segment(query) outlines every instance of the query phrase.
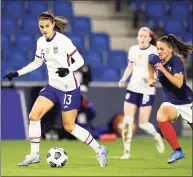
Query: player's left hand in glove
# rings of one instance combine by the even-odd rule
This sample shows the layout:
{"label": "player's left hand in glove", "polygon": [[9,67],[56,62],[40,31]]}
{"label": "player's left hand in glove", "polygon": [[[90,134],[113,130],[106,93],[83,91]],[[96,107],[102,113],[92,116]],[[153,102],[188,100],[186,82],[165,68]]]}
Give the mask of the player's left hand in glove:
{"label": "player's left hand in glove", "polygon": [[13,77],[18,77],[19,76],[18,72],[11,72],[9,73],[2,78],[6,78],[10,81],[11,81]]}
{"label": "player's left hand in glove", "polygon": [[69,74],[69,69],[67,68],[57,68],[59,69],[55,72],[60,76],[58,77],[64,77]]}

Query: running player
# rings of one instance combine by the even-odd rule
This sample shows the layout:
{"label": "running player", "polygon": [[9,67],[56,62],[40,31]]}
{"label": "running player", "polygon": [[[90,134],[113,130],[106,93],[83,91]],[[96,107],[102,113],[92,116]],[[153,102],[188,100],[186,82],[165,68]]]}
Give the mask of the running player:
{"label": "running player", "polygon": [[[67,20],[63,19],[64,18],[54,16],[50,11],[41,13],[38,19],[39,27],[41,32],[43,36],[38,39],[37,43],[37,47],[35,60],[31,63],[25,67],[18,71],[9,73],[5,77],[10,80],[14,77],[20,76],[28,73],[38,68],[45,62],[47,66],[49,79],[48,81],[48,85],[41,90],[37,99],[29,115],[30,122],[29,125],[29,138],[31,145],[31,153],[26,156],[25,160],[18,164],[20,166],[28,166],[29,164],[36,163],[40,162],[40,158],[39,149],[41,134],[41,127],[40,123],[42,118],[49,110],[53,108],[54,104],[58,102],[60,104],[62,111],[62,116],[63,126],[66,131],[70,133],[78,139],[88,145],[96,152],[99,163],[101,167],[106,167],[107,163],[107,147],[98,144],[97,142],[88,131],[84,129],[75,123],[76,118],[78,110],[80,106],[81,97],[79,84],[74,73],[78,69],[84,64],[84,60],[75,47],[72,43],[70,39],[63,34],[65,28],[67,24]],[[74,63],[72,64],[70,59],[73,55]]]}
{"label": "running player", "polygon": [[167,141],[171,146],[173,150],[172,154],[167,163],[173,163],[185,157],[185,155],[181,148],[181,147],[177,139],[176,133],[171,123],[169,122],[173,122],[181,115],[184,120],[193,128],[192,113],[193,91],[186,85],[186,81],[184,75],[184,69],[183,60],[187,59],[188,55],[193,49],[191,43],[184,43],[175,36],[171,34],[171,35],[161,37],[157,43],[157,50],[159,56],[152,54],[149,57],[149,71],[150,79],[146,81],[148,81],[149,85],[155,85],[155,80],[153,79],[154,73],[154,69],[156,70],[157,76],[162,86],[163,90],[163,102],[159,109],[157,113],[157,119],[159,127],[163,135]]}
{"label": "running player", "polygon": [[139,29],[137,38],[138,42],[138,45],[132,46],[129,51],[128,56],[128,65],[121,80],[119,82],[119,87],[123,89],[126,85],[126,81],[130,76],[130,81],[127,88],[127,92],[125,97],[124,108],[124,118],[122,136],[124,147],[124,153],[120,159],[129,159],[131,150],[132,131],[132,127],[137,108],[139,108],[139,127],[147,133],[153,136],[155,141],[158,152],[163,153],[164,151],[164,145],[162,139],[160,135],[156,130],[152,123],[149,122],[149,120],[155,96],[155,88],[151,87],[146,83],[144,81],[145,78],[148,77],[148,58],[149,54],[154,53],[158,53],[155,46],[155,38],[154,34],[148,27],[143,27]]}

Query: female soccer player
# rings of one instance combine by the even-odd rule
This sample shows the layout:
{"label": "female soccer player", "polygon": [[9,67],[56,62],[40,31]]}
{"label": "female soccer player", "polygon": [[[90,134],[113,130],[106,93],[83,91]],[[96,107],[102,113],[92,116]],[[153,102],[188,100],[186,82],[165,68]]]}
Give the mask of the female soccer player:
{"label": "female soccer player", "polygon": [[[44,61],[47,66],[49,79],[48,81],[48,85],[41,90],[37,99],[29,115],[30,122],[29,125],[29,137],[31,145],[31,153],[26,157],[24,161],[18,164],[20,166],[28,166],[29,164],[36,163],[40,162],[39,148],[41,135],[41,127],[40,122],[42,118],[57,102],[60,104],[62,111],[62,116],[63,126],[66,131],[70,133],[78,139],[88,145],[96,152],[99,163],[101,167],[106,167],[107,163],[107,147],[98,144],[97,142],[88,131],[84,129],[75,123],[75,121],[80,104],[81,98],[79,84],[74,73],[78,69],[84,64],[84,60],[75,47],[72,43],[70,39],[63,34],[65,28],[67,24],[67,20],[63,19],[64,18],[54,16],[50,11],[41,13],[38,19],[39,27],[41,32],[43,36],[38,39],[37,44],[36,56],[34,61],[25,67],[18,71],[9,73],[5,77],[10,80],[14,77],[20,76],[30,72],[40,67]],[[70,59],[72,55],[75,62],[72,64]]]}
{"label": "female soccer player", "polygon": [[156,130],[154,126],[149,121],[150,116],[155,96],[155,88],[151,87],[146,83],[144,81],[145,78],[148,77],[148,58],[149,54],[153,53],[157,53],[155,45],[155,38],[154,34],[150,29],[146,27],[139,28],[137,39],[138,41],[138,45],[132,46],[129,51],[128,56],[128,61],[129,59],[128,65],[124,73],[122,78],[119,82],[119,87],[122,88],[126,86],[126,81],[130,76],[130,81],[127,88],[127,92],[125,97],[124,108],[124,118],[122,136],[124,147],[124,153],[120,159],[129,159],[130,157],[132,133],[132,127],[134,120],[135,114],[138,107],[139,109],[139,127],[146,132],[154,137],[156,144],[157,149],[160,153],[164,152],[164,145],[162,139],[160,135]]}
{"label": "female soccer player", "polygon": [[180,146],[177,139],[176,133],[173,127],[170,123],[176,120],[180,114],[185,121],[193,128],[192,113],[193,91],[186,85],[186,81],[184,75],[184,69],[183,60],[187,59],[188,55],[193,49],[191,43],[184,43],[177,38],[173,34],[161,37],[157,43],[157,50],[159,56],[152,54],[149,57],[149,72],[150,78],[148,81],[149,85],[154,85],[155,81],[153,78],[154,73],[154,69],[156,70],[157,76],[162,86],[163,90],[163,102],[159,109],[157,113],[157,119],[159,127],[163,135],[168,142],[171,146],[173,150],[172,154],[170,158],[166,163],[173,163],[185,157],[185,155]]}

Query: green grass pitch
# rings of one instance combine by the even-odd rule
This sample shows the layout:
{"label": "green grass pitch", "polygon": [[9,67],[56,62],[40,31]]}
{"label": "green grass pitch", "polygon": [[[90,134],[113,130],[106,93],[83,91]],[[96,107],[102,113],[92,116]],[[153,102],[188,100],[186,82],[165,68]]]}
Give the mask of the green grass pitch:
{"label": "green grass pitch", "polygon": [[[148,138],[134,138],[132,144],[132,158],[129,160],[121,160],[118,158],[122,153],[123,148],[121,140],[119,139],[115,142],[101,142],[108,147],[109,151],[109,162],[107,168],[100,168],[98,162],[95,157],[95,153],[86,145],[80,142],[75,140],[67,141],[41,141],[41,146],[40,144],[42,161],[40,164],[33,164],[27,167],[21,167],[17,166],[17,163],[23,160],[25,155],[29,152],[29,148],[30,146],[28,141],[1,141],[1,175],[4,176],[192,176],[192,142],[191,138],[182,138],[179,140],[186,155],[186,158],[175,163],[170,165],[166,163],[167,159],[169,158],[171,153],[171,149],[165,141],[166,149],[164,154],[159,154],[156,150],[155,145],[153,140]],[[46,161],[46,157],[47,151],[51,148],[56,146],[63,147],[67,151],[69,158],[68,162],[64,168],[53,168],[49,167]]]}

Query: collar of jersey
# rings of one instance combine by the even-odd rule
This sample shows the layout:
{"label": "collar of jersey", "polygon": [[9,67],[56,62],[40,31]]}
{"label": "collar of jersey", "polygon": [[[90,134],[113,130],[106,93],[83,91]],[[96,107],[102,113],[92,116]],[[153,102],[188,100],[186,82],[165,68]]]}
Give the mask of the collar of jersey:
{"label": "collar of jersey", "polygon": [[164,64],[162,65],[165,66],[166,65],[173,59],[174,55],[172,55],[172,57]]}
{"label": "collar of jersey", "polygon": [[51,42],[54,38],[56,35],[56,31],[53,36],[49,39],[46,39],[47,42]]}
{"label": "collar of jersey", "polygon": [[145,48],[140,48],[139,46],[140,50],[144,50],[148,49],[151,45],[149,45],[149,46]]}

